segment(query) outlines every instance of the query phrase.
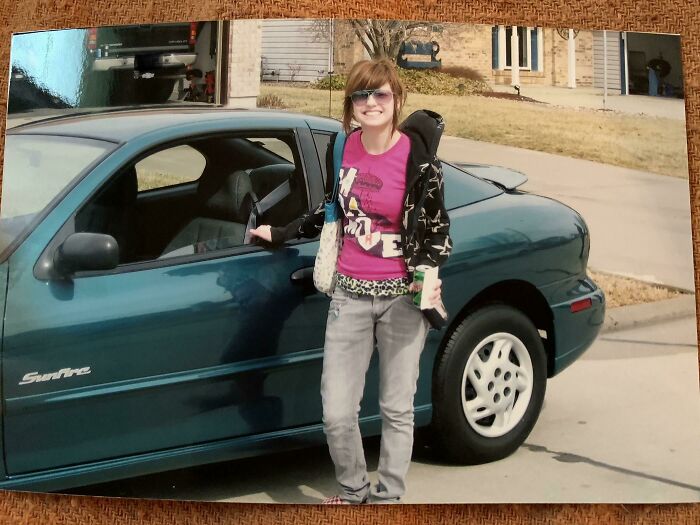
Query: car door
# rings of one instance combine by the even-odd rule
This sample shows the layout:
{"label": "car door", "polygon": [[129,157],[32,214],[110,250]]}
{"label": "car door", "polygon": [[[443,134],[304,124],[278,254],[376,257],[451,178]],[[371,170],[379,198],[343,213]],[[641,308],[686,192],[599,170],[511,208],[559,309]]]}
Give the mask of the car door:
{"label": "car door", "polygon": [[[254,436],[320,422],[319,378],[328,299],[314,290],[309,277],[319,242],[301,239],[277,251],[249,245],[213,245],[198,241],[189,253],[122,262],[114,271],[84,272],[62,278],[40,278],[43,258],[54,256],[56,245],[76,228],[80,211],[93,204],[104,213],[100,195],[119,194],[118,206],[134,211],[150,194],[137,192],[135,205],[124,184],[113,192],[121,173],[133,173],[134,158],[106,174],[96,168],[46,220],[58,223],[66,210],[68,221],[57,231],[43,223],[11,257],[3,349],[5,452],[7,471],[12,475],[189,446],[204,447],[225,444],[231,439]],[[263,130],[245,140],[260,148],[259,138],[282,141],[288,148],[295,176],[296,206],[305,210],[319,195],[311,196],[307,187],[320,184],[321,173],[307,128],[267,133]],[[126,242],[144,246],[138,230],[101,217],[82,224],[105,224]],[[236,155],[215,157],[216,148],[211,148],[206,163],[221,166],[235,161]],[[158,188],[161,204],[168,186]],[[166,214],[158,220],[183,220]],[[290,160],[279,157],[279,166]]]}

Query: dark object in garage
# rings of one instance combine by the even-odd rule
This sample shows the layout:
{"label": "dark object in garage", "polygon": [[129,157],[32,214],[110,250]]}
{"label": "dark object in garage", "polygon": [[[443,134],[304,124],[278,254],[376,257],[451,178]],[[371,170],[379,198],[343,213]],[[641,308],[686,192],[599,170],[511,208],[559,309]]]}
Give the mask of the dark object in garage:
{"label": "dark object in garage", "polygon": [[434,69],[441,67],[441,60],[436,57],[440,50],[440,45],[436,41],[426,42],[406,41],[401,45],[397,59],[397,65],[404,68],[411,69]]}

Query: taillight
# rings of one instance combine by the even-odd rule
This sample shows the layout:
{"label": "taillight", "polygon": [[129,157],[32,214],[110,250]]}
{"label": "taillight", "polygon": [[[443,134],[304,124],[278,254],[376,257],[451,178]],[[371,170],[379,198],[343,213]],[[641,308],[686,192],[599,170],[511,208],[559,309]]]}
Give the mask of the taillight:
{"label": "taillight", "polygon": [[580,312],[589,308],[592,306],[592,298],[588,298],[572,303],[570,307],[572,313]]}
{"label": "taillight", "polygon": [[87,45],[88,49],[93,50],[95,50],[97,46],[97,28],[89,28],[88,31],[88,36]]}
{"label": "taillight", "polygon": [[197,22],[191,22],[190,25],[189,41],[189,45],[195,45],[196,40],[197,26]]}

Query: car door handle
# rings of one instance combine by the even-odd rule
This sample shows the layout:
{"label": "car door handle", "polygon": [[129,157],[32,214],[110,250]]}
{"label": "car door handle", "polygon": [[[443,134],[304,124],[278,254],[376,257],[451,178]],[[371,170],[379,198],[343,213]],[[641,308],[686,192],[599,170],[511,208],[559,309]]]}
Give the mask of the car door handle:
{"label": "car door handle", "polygon": [[299,283],[309,280],[313,278],[313,274],[314,268],[312,265],[311,267],[307,267],[299,269],[291,274],[291,278],[292,282]]}

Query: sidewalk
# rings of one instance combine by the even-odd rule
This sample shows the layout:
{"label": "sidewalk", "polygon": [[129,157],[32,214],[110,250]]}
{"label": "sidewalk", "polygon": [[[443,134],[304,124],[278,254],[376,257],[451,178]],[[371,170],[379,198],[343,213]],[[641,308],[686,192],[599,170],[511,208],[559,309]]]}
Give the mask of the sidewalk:
{"label": "sidewalk", "polygon": [[606,333],[659,323],[666,321],[696,316],[696,298],[694,294],[686,294],[670,299],[647,303],[618,307],[607,310],[601,333]]}
{"label": "sidewalk", "polygon": [[[605,107],[603,101],[603,92],[602,88],[578,87],[573,89],[562,87],[531,85],[521,85],[520,94],[551,105],[567,107],[578,107],[592,109],[605,109],[628,114],[640,114],[653,117],[661,117],[685,121],[685,104],[683,99],[637,95],[620,95],[609,91]],[[516,93],[511,85],[492,85],[493,90],[499,92]]]}

